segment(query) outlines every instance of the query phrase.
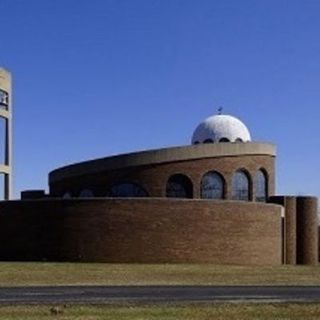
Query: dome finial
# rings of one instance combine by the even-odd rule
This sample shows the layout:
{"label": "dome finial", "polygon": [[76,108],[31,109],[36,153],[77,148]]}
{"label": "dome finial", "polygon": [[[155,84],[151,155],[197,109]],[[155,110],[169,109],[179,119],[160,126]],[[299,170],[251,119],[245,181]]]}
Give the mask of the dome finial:
{"label": "dome finial", "polygon": [[224,107],[220,106],[218,108],[218,115],[221,115],[223,110],[223,108]]}

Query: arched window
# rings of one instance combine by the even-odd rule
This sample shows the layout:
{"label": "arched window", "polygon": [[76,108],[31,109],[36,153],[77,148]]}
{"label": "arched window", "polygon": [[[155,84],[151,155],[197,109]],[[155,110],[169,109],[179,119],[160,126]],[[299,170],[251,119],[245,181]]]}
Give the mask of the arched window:
{"label": "arched window", "polygon": [[206,199],[223,199],[224,197],[224,179],[219,173],[212,171],[207,173],[202,177],[201,184],[201,198]]}
{"label": "arched window", "polygon": [[192,198],[193,196],[193,186],[191,181],[187,176],[180,174],[175,174],[168,179],[166,187],[166,195],[167,197],[178,198]]}
{"label": "arched window", "polygon": [[227,138],[224,137],[220,138],[219,142],[229,142],[231,141]]}
{"label": "arched window", "polygon": [[68,199],[72,198],[72,196],[70,192],[65,192],[62,197],[64,199]]}
{"label": "arched window", "polygon": [[267,193],[267,176],[264,170],[260,169],[258,171],[256,175],[256,201],[261,202],[266,202],[268,196]]}
{"label": "arched window", "polygon": [[207,143],[213,143],[213,140],[211,139],[206,139],[202,142],[206,144]]}
{"label": "arched window", "polygon": [[243,170],[239,170],[234,173],[232,180],[232,199],[235,200],[249,201],[249,194],[250,196],[249,188],[250,184],[249,182],[249,178],[248,174],[244,171]]}
{"label": "arched window", "polygon": [[131,183],[123,183],[112,186],[110,189],[107,193],[107,197],[147,197],[148,195],[146,191],[141,187],[137,184]]}
{"label": "arched window", "polygon": [[234,141],[237,142],[242,142],[244,141],[240,138],[238,138]]}
{"label": "arched window", "polygon": [[92,191],[88,189],[84,189],[79,193],[79,197],[81,198],[85,198],[94,197],[94,195]]}

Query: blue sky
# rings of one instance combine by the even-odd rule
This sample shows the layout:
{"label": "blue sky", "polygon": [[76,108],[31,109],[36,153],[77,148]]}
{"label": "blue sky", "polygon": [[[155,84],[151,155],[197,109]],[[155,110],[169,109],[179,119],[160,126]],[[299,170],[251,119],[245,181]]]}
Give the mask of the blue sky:
{"label": "blue sky", "polygon": [[274,142],[278,146],[277,169],[277,194],[312,194],[320,196],[320,175],[319,171],[320,145],[319,129],[320,103],[320,1],[302,0],[116,0],[0,0],[1,24],[0,65],[10,70],[14,78],[14,186],[16,198],[23,189],[47,188],[47,173],[57,167],[84,160],[137,150],[189,144],[193,130],[201,120],[215,113],[219,105],[224,106],[224,112],[238,117],[246,123],[254,140]]}

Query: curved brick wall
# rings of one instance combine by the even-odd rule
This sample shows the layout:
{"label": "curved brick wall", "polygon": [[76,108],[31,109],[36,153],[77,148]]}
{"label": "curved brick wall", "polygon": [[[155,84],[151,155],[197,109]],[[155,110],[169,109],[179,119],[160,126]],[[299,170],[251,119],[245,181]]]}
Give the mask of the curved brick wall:
{"label": "curved brick wall", "polygon": [[318,253],[318,227],[317,204],[317,197],[297,197],[297,263],[302,264],[317,265],[319,260]]}
{"label": "curved brick wall", "polygon": [[88,199],[84,200],[37,200],[0,202],[0,222],[2,229],[0,236],[0,251],[2,260],[40,260],[73,261],[125,262],[143,262],[147,263],[168,262],[207,262],[221,264],[243,264],[277,265],[281,264],[281,207],[269,204],[241,202],[167,199]]}
{"label": "curved brick wall", "polygon": [[[155,151],[137,153],[105,158],[77,164],[58,169],[50,173],[50,195],[54,197],[61,197],[66,191],[77,197],[82,189],[90,188],[96,196],[101,197],[105,196],[109,188],[115,184],[129,182],[139,184],[152,197],[166,197],[166,183],[170,176],[176,174],[183,174],[190,178],[193,184],[193,198],[200,198],[200,190],[201,180],[204,174],[213,170],[218,171],[224,178],[226,182],[226,199],[231,199],[231,183],[234,172],[239,169],[245,169],[251,177],[251,181],[254,182],[257,171],[262,168],[268,173],[268,194],[273,196],[275,183],[274,178],[274,146],[266,144],[244,143],[225,143],[225,144],[189,146],[177,148],[160,149]],[[252,183],[250,188],[251,198],[255,200],[255,184]]]}

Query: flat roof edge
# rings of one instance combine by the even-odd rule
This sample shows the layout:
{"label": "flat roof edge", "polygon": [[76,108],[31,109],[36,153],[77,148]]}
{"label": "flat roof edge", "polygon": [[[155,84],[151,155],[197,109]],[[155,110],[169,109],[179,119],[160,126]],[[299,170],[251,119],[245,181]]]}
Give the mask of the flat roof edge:
{"label": "flat roof edge", "polygon": [[261,155],[276,156],[276,146],[269,143],[259,143],[247,142],[245,143],[228,143],[206,144],[191,145],[142,151],[117,155],[71,164],[54,170],[49,173],[49,184],[63,179],[86,174],[118,169],[127,167],[149,165],[180,161],[186,161],[209,158],[234,156],[253,155]]}

